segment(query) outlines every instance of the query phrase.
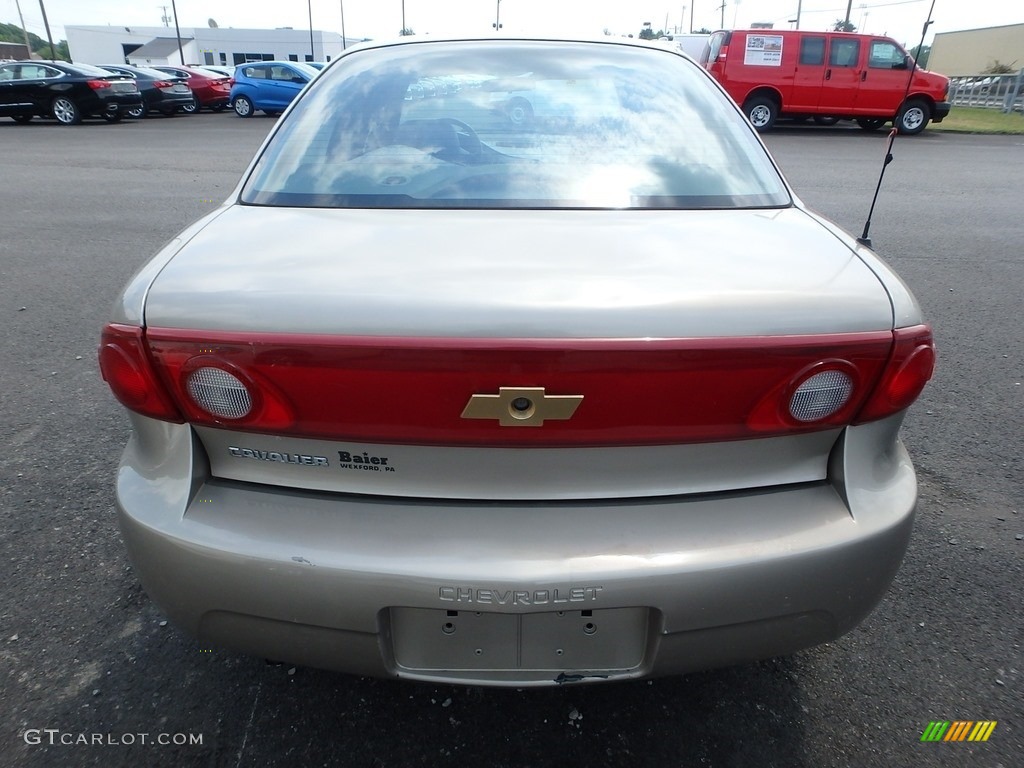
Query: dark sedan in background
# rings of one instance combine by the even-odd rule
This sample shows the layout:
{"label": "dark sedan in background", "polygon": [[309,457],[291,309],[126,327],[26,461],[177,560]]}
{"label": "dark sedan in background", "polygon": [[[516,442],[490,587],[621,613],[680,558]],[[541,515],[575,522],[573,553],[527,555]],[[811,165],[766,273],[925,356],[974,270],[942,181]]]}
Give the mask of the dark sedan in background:
{"label": "dark sedan in background", "polygon": [[194,96],[185,78],[165,73],[155,69],[125,65],[103,65],[103,69],[125,75],[134,79],[143,98],[143,103],[127,113],[132,119],[145,117],[155,110],[167,116],[174,116],[179,109],[193,106]]}
{"label": "dark sedan in background", "polygon": [[216,112],[222,111],[228,106],[231,86],[229,76],[213,70],[196,66],[172,66],[158,65],[151,68],[173,76],[185,78],[194,96],[192,104],[182,108],[185,113],[195,113],[204,107]]}
{"label": "dark sedan in background", "polygon": [[62,62],[19,61],[0,64],[0,116],[9,116],[17,122],[27,123],[34,117],[52,117],[62,124],[70,125],[80,123],[84,117],[98,115],[111,122],[119,121],[125,113],[142,105],[142,99],[135,81],[127,77],[88,65],[74,65]]}

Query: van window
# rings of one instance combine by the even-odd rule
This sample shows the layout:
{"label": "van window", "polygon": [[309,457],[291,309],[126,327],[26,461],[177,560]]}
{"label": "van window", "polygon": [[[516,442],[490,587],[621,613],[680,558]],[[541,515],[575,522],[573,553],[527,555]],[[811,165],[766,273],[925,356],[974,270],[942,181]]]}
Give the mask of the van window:
{"label": "van window", "polygon": [[860,41],[852,39],[833,39],[830,54],[829,65],[833,67],[855,67],[859,60],[859,55]]}
{"label": "van window", "polygon": [[802,65],[823,65],[825,57],[825,37],[808,37],[801,39],[800,56],[799,63]]}
{"label": "van window", "polygon": [[896,44],[886,41],[876,40],[871,42],[868,66],[873,68],[894,69],[903,69],[907,68],[906,55]]}
{"label": "van window", "polygon": [[728,44],[731,36],[731,32],[719,32],[712,35],[709,40],[709,45],[703,50],[700,62],[702,64],[712,63],[716,61],[723,46]]}

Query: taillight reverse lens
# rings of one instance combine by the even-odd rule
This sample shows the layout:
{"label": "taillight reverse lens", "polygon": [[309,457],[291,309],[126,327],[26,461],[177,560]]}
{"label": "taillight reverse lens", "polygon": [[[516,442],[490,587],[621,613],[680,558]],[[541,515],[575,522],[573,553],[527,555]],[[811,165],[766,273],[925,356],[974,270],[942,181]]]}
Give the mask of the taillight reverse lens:
{"label": "taillight reverse lens", "polygon": [[790,399],[789,408],[790,416],[802,423],[813,422],[828,418],[840,410],[849,402],[853,389],[853,379],[846,371],[831,369],[814,373],[798,385]]}
{"label": "taillight reverse lens", "polygon": [[243,419],[253,411],[253,397],[249,389],[239,376],[222,368],[208,365],[204,365],[193,370],[185,375],[185,387],[194,404],[211,415],[222,419],[231,420]]}

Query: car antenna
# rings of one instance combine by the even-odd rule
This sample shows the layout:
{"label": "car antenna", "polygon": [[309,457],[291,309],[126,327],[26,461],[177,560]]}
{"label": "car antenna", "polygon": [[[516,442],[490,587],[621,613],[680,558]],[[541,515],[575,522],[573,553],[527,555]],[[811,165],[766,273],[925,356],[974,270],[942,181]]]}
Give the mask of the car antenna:
{"label": "car antenna", "polygon": [[[898,132],[898,128],[894,119],[894,125],[888,137],[888,146],[874,195],[862,235],[857,238],[857,242],[870,248],[872,244],[869,234],[871,220],[886,168],[893,160],[892,148]],[[933,23],[932,16],[936,0],[932,0],[927,19],[923,26],[920,44],[917,49],[918,56],[920,56],[928,28]],[[916,57],[910,57],[914,60],[908,78],[904,98],[901,104],[905,103],[912,85],[914,75],[918,66]]]}

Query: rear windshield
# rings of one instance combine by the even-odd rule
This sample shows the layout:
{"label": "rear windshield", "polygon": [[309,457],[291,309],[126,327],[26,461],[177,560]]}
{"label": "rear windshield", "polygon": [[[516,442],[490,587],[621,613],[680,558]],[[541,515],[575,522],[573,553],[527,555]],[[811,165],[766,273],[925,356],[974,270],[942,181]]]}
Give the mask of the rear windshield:
{"label": "rear windshield", "polygon": [[96,77],[110,77],[113,73],[124,77],[123,73],[116,72],[92,65],[76,63],[72,66],[68,66],[68,70],[73,70],[80,74]]}
{"label": "rear windshield", "polygon": [[784,184],[751,129],[712,82],[693,62],[671,52],[619,44],[494,42],[418,43],[361,51],[345,57],[316,80],[272,138],[243,189],[242,203],[274,206],[386,208],[710,208],[777,207],[791,204]]}

